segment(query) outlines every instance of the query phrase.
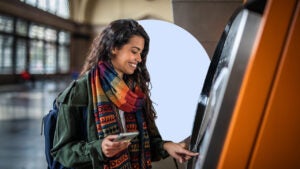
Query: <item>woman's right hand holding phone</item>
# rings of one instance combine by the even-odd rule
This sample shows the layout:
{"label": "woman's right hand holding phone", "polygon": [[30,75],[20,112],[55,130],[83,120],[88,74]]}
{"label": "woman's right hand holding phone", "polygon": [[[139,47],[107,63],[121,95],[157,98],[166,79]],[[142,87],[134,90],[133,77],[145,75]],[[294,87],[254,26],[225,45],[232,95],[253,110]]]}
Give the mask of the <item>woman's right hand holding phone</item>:
{"label": "woman's right hand holding phone", "polygon": [[107,157],[112,157],[114,156],[125,149],[127,149],[130,144],[130,142],[126,141],[117,141],[119,142],[113,141],[119,136],[117,135],[110,135],[106,137],[105,137],[102,142],[102,150],[103,154]]}

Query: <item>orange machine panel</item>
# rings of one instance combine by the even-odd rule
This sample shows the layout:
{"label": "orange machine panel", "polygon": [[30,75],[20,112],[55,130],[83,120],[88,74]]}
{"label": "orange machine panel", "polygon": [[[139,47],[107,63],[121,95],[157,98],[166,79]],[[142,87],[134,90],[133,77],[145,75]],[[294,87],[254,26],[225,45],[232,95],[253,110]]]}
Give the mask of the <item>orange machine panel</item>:
{"label": "orange machine panel", "polygon": [[300,56],[299,52],[300,36],[300,3],[298,2],[296,11],[292,23],[285,47],[284,46],[283,54],[280,61],[279,66],[270,95],[270,98],[267,104],[265,114],[262,120],[262,125],[259,131],[257,141],[254,148],[254,152],[250,162],[250,168],[258,169],[279,168],[295,169],[300,167],[300,163],[299,159],[300,155],[300,124],[299,126],[300,118],[300,96],[299,98],[300,90],[300,75],[299,70]]}
{"label": "orange machine panel", "polygon": [[[299,54],[297,54],[295,44],[299,45],[299,12],[294,14],[298,1],[294,0],[283,1],[269,0],[265,9],[260,28],[252,55],[249,62],[230,124],[218,165],[218,169],[225,169],[260,168],[264,169],[273,168],[292,168],[296,165],[300,168],[296,158],[299,157],[299,139],[297,135],[300,133],[297,124],[300,120],[299,116],[300,110],[296,107],[300,105],[298,93],[299,95]],[[298,17],[294,19],[291,33],[287,44],[286,41],[294,15]],[[282,51],[285,49],[284,55],[282,57]]]}

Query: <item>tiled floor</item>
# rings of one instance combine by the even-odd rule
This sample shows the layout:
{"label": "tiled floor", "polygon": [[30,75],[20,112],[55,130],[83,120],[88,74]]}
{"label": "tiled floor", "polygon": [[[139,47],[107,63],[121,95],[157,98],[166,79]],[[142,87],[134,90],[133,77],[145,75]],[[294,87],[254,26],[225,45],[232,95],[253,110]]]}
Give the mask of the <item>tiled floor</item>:
{"label": "tiled floor", "polygon": [[[44,138],[41,134],[41,124],[43,115],[47,113],[52,106],[52,101],[59,92],[62,91],[71,80],[67,80],[63,81],[52,81],[36,82],[33,88],[32,84],[12,85],[0,86],[0,161],[0,169],[47,169],[44,153]],[[168,158],[167,159],[153,164],[153,169],[175,169],[174,159]],[[179,165],[179,169],[183,169],[183,165]]]}
{"label": "tiled floor", "polygon": [[46,165],[45,158],[43,150],[43,141],[42,137],[39,132],[40,128],[40,120],[36,119],[26,119],[24,120],[17,120],[1,121],[1,125],[0,132],[1,135],[0,140],[1,145],[0,146],[0,168],[3,169],[47,169]]}
{"label": "tiled floor", "polygon": [[0,169],[47,169],[44,151],[44,138],[41,134],[41,124],[43,115],[49,111],[52,105],[51,103],[59,91],[63,89],[69,81],[67,80],[63,82],[50,81],[38,82],[37,81],[33,88],[32,84],[10,85],[0,86],[0,135]]}

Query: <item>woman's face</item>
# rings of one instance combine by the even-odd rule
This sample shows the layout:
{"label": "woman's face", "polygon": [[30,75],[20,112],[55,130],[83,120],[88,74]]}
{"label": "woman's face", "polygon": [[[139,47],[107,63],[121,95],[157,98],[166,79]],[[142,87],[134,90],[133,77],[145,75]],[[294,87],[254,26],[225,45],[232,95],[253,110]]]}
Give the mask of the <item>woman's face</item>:
{"label": "woman's face", "polygon": [[137,67],[137,64],[141,62],[142,61],[141,56],[141,54],[144,48],[144,42],[145,44],[144,38],[140,36],[135,35],[130,38],[128,43],[122,46],[120,49],[116,48],[112,49],[112,54],[114,54],[114,56],[111,60],[112,63],[117,73],[120,78],[123,78],[123,75],[126,74],[128,75],[133,74]]}

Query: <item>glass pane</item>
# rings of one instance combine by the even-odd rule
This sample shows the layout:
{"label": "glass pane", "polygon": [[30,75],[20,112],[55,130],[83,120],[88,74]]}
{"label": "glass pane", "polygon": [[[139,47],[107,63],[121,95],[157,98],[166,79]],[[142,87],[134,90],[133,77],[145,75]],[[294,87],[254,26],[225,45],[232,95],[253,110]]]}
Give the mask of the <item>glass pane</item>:
{"label": "glass pane", "polygon": [[18,18],[16,25],[16,32],[21,35],[26,36],[27,34],[27,22],[23,20],[19,19]]}
{"label": "glass pane", "polygon": [[56,14],[57,8],[57,3],[58,5],[57,0],[49,0],[48,3],[49,1],[49,6],[48,11],[51,13]]}
{"label": "glass pane", "polygon": [[44,37],[44,27],[33,24],[30,24],[29,32],[29,36],[30,38],[34,38],[43,39]]}
{"label": "glass pane", "polygon": [[58,5],[57,15],[64,18],[69,18],[69,5],[68,0],[61,0],[59,4],[58,3],[59,7]]}
{"label": "glass pane", "polygon": [[13,32],[13,18],[11,17],[6,16],[2,15],[0,15],[0,31],[8,32],[9,33]]}
{"label": "glass pane", "polygon": [[69,48],[65,46],[59,46],[59,58],[58,63],[59,69],[59,73],[68,73],[69,71],[69,64],[70,60],[69,55]]}
{"label": "glass pane", "polygon": [[26,0],[25,2],[30,5],[35,6],[36,6],[36,4],[37,0]]}
{"label": "glass pane", "polygon": [[37,7],[41,9],[49,12],[63,18],[67,19],[70,17],[69,10],[69,4],[68,0],[25,0],[21,0],[19,1],[24,2],[32,6]]}
{"label": "glass pane", "polygon": [[56,41],[57,37],[57,31],[53,29],[50,28],[46,28],[45,31],[45,40],[50,41]]}
{"label": "glass pane", "polygon": [[16,73],[20,73],[26,69],[26,41],[25,39],[19,39],[17,40],[16,53]]}
{"label": "glass pane", "polygon": [[70,42],[70,33],[65,31],[60,31],[59,34],[59,43],[62,44],[69,44]]}
{"label": "glass pane", "polygon": [[47,5],[46,0],[38,0],[38,4],[37,7],[41,9],[46,11],[47,9]]}
{"label": "glass pane", "polygon": [[50,73],[55,73],[56,71],[56,46],[57,45],[53,44],[48,43],[47,45],[46,43],[46,50],[45,54],[46,59],[45,68],[45,73],[49,74]]}
{"label": "glass pane", "polygon": [[13,37],[11,36],[1,35],[0,33],[0,74],[7,74],[12,73],[12,45]]}
{"label": "glass pane", "polygon": [[43,74],[44,70],[43,57],[43,43],[42,41],[38,41],[33,40],[30,44],[30,58],[29,73],[34,74]]}

